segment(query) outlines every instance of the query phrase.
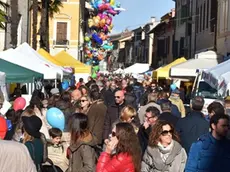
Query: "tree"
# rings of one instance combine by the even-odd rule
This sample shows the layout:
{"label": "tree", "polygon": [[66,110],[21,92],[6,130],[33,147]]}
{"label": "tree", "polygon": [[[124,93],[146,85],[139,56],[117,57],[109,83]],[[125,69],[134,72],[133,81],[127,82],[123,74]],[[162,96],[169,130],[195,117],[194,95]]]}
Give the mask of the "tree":
{"label": "tree", "polygon": [[49,52],[49,17],[52,18],[53,18],[54,14],[60,12],[60,8],[62,7],[62,0],[42,0],[39,6],[40,7],[41,17],[39,33],[40,33],[40,48],[44,48],[45,50]]}
{"label": "tree", "polygon": [[38,8],[39,10],[38,5],[38,0],[33,0],[32,7],[33,14],[32,21],[33,19],[32,34],[32,45],[33,49],[35,49],[36,51],[37,47],[37,26],[38,14],[37,16],[38,12]]}
{"label": "tree", "polygon": [[0,29],[5,29],[5,24],[4,24],[6,21],[6,15],[7,17],[6,13],[6,9],[8,6],[8,5],[0,0]]}

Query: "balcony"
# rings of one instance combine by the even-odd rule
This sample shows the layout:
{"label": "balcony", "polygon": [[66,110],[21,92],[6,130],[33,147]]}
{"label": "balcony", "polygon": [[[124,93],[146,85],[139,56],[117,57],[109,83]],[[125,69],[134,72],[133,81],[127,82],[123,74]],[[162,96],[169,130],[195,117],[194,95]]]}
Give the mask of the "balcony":
{"label": "balcony", "polygon": [[53,40],[53,48],[65,48],[69,49],[69,40]]}

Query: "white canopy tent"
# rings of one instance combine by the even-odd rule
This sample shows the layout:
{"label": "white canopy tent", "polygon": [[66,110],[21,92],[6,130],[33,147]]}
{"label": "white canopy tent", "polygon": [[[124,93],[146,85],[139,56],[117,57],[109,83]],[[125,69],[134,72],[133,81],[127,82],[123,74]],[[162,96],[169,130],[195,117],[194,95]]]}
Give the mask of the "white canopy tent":
{"label": "white canopy tent", "polygon": [[129,67],[124,69],[124,72],[128,74],[129,73],[136,74],[140,74],[145,72],[149,70],[149,64],[143,63],[137,63]]}
{"label": "white canopy tent", "polygon": [[15,49],[17,51],[33,59],[38,61],[43,64],[50,67],[51,69],[55,71],[63,77],[63,75],[69,75],[69,73],[62,67],[56,65],[51,62],[42,56],[36,51],[32,48],[26,43],[26,42],[22,44]]}
{"label": "white canopy tent", "polygon": [[8,50],[1,52],[0,53],[0,58],[1,58],[7,61],[18,65],[34,71],[40,73],[44,74],[44,79],[56,79],[61,78],[61,75],[57,73],[58,72],[54,70],[49,66],[43,63],[41,63],[41,61],[34,59],[19,52],[12,49],[8,49]]}
{"label": "white canopy tent", "polygon": [[224,74],[220,77],[220,83],[218,87],[218,93],[223,96],[223,97],[228,96],[230,95],[229,93],[230,87],[230,71]]}
{"label": "white canopy tent", "polygon": [[229,69],[230,64],[230,60],[223,62],[216,66],[205,71],[204,72],[203,77],[204,81],[208,83],[211,86],[216,89],[218,89],[223,79],[222,78],[224,74],[225,76],[225,73],[230,72],[230,67]]}
{"label": "white canopy tent", "polygon": [[208,69],[217,65],[218,65],[218,61],[217,59],[209,58],[199,58],[197,59],[191,59],[187,61],[172,67],[171,66],[170,73],[170,77],[196,77],[197,73],[197,70],[204,69]]}
{"label": "white canopy tent", "polygon": [[124,70],[120,68],[113,72],[113,73],[117,74],[121,74],[124,73]]}

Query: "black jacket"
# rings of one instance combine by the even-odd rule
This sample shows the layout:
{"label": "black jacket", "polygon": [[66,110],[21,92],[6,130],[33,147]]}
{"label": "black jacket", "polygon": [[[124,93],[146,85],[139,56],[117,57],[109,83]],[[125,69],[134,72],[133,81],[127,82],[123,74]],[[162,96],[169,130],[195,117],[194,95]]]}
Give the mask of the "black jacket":
{"label": "black jacket", "polygon": [[188,153],[193,142],[197,141],[197,140],[200,136],[209,132],[209,125],[208,121],[204,118],[204,116],[201,112],[193,111],[190,113],[184,118],[179,119],[177,123],[176,128],[180,136],[181,141],[181,145],[185,148],[186,152]]}
{"label": "black jacket", "polygon": [[152,127],[150,127],[146,129],[145,129],[143,125],[142,124],[139,128],[138,134],[137,134],[140,144],[142,150],[142,154],[143,156],[148,145],[149,140],[149,136],[152,129]]}
{"label": "black jacket", "polygon": [[125,101],[124,103],[120,105],[114,104],[108,107],[107,112],[105,118],[104,126],[103,131],[103,139],[107,139],[112,130],[112,125],[115,121],[119,119],[120,113],[122,109],[126,106],[126,105]]}
{"label": "black jacket", "polygon": [[136,97],[134,93],[127,93],[126,92],[125,97],[126,104],[131,106],[137,110]]}
{"label": "black jacket", "polygon": [[114,104],[115,104],[114,91],[113,91],[110,89],[103,88],[101,91],[102,99],[104,100],[104,104],[108,107]]}
{"label": "black jacket", "polygon": [[166,121],[170,123],[171,123],[175,128],[178,121],[180,119],[172,114],[173,113],[168,112],[164,112],[160,115],[159,120],[163,120]]}

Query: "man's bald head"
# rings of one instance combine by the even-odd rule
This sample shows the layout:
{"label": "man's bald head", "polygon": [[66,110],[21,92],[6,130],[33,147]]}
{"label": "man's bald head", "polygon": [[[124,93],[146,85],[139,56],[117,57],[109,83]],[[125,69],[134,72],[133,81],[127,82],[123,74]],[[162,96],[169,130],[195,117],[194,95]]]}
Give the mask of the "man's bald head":
{"label": "man's bald head", "polygon": [[122,104],[123,103],[125,98],[124,93],[125,92],[118,90],[120,91],[116,91],[115,94],[115,102],[118,104]]}
{"label": "man's bald head", "polygon": [[78,89],[74,90],[71,94],[71,97],[73,101],[79,101],[82,96],[82,94],[80,90]]}

